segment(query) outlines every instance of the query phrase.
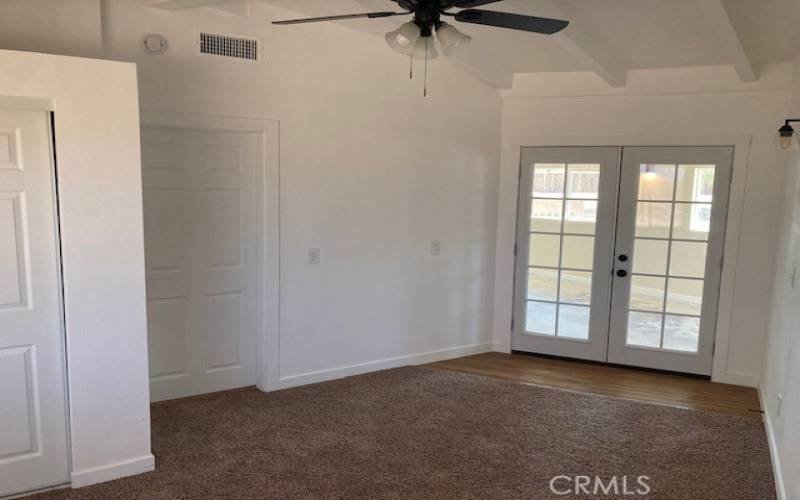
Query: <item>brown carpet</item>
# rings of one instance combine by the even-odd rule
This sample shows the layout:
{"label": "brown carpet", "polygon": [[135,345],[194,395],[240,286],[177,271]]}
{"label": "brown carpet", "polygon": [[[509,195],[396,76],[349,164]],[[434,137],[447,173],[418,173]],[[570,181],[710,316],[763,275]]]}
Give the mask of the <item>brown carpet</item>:
{"label": "brown carpet", "polygon": [[557,496],[549,491],[550,478],[560,475],[600,476],[606,484],[612,476],[627,476],[633,489],[638,475],[649,475],[650,499],[701,500],[768,500],[776,497],[764,429],[760,422],[731,416],[574,393],[425,368],[404,368],[267,394],[248,389],[153,405],[152,411],[153,445],[158,471],[79,490],[62,490],[39,495],[37,499],[400,499],[477,499],[640,498],[634,495]]}

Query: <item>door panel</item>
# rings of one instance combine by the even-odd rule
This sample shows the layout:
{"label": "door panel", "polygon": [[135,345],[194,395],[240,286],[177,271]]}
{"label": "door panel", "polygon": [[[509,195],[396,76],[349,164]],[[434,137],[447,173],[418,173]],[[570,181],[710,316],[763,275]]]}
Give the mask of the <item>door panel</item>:
{"label": "door panel", "polygon": [[711,369],[728,197],[734,149],[727,147],[670,148],[638,147],[624,149],[620,190],[615,269],[623,275],[615,276],[608,362],[710,376]]}
{"label": "door panel", "polygon": [[515,288],[515,326],[513,336],[513,349],[595,360],[605,360],[610,294],[610,273],[613,256],[614,219],[619,170],[620,148],[523,148],[519,197],[520,211],[517,244],[517,280]]}
{"label": "door panel", "polygon": [[257,214],[256,189],[261,150],[258,134],[153,128],[145,128],[142,133],[146,260],[147,268],[148,318],[151,382],[151,399],[155,401],[241,387],[255,383],[255,349],[257,322],[257,253],[260,231]]}
{"label": "door panel", "polygon": [[60,271],[49,116],[46,112],[0,110],[0,422],[0,496],[52,486],[68,482],[68,465],[65,373]]}

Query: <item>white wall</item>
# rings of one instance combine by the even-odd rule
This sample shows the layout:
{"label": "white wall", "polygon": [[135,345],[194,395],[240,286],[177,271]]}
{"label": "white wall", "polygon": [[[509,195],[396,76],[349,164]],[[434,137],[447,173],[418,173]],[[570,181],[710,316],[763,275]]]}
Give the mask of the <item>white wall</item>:
{"label": "white wall", "polygon": [[[417,355],[442,350],[435,356],[452,356],[490,348],[500,122],[499,93],[440,59],[431,65],[429,98],[422,98],[422,80],[408,81],[408,60],[392,52],[382,39],[334,24],[287,27],[272,27],[267,20],[296,16],[254,1],[249,21],[204,8],[174,13],[142,8],[131,1],[108,1],[108,56],[138,63],[142,109],[280,119],[281,132],[281,196],[280,387],[426,359]],[[249,64],[196,56],[194,38],[199,29],[263,36],[266,58],[264,64]],[[147,56],[140,48],[141,37],[150,32],[161,32],[170,42],[170,51],[162,56]],[[321,266],[308,266],[305,261],[310,247],[321,248]],[[442,256],[430,256],[430,240],[443,240]]]}
{"label": "white wall", "polygon": [[[58,25],[49,24],[47,12],[60,8],[61,0],[5,0],[16,8],[4,12],[0,45],[59,53],[84,53],[137,63],[141,110],[280,119],[281,181],[280,347],[278,388],[385,367],[490,350],[500,131],[500,93],[441,59],[430,65],[429,98],[422,98],[422,80],[408,81],[408,60],[392,52],[380,38],[332,24],[287,28],[272,27],[266,20],[296,16],[254,1],[250,20],[207,9],[170,12],[144,8],[145,1],[118,0],[82,1],[80,10],[58,10]],[[80,100],[94,96],[82,111],[83,121],[70,121],[67,114],[57,116],[69,138],[59,145],[67,158],[84,159],[80,177],[66,180],[81,192],[100,186],[106,189],[99,195],[64,200],[75,205],[75,216],[66,215],[65,239],[85,244],[81,255],[64,252],[77,270],[92,256],[94,268],[68,273],[66,282],[85,286],[109,282],[131,286],[100,292],[109,307],[75,300],[67,305],[77,314],[91,313],[72,328],[86,335],[71,344],[73,425],[76,470],[85,471],[149,454],[146,387],[140,387],[147,366],[143,334],[143,265],[141,257],[141,209],[138,152],[129,151],[139,135],[135,125],[134,66],[76,61],[72,69],[81,74]],[[198,29],[263,36],[266,59],[261,65],[196,56],[195,36]],[[166,55],[149,56],[140,49],[143,35],[155,32],[165,34],[171,47]],[[127,229],[124,234],[104,233],[98,241],[92,227],[79,229],[77,219],[95,211],[98,223]],[[38,68],[53,86],[64,59],[42,59]],[[19,72],[2,60],[1,82],[20,85]],[[78,47],[71,32],[87,28],[87,38],[106,42]],[[321,248],[321,265],[308,267],[306,260],[309,247]],[[443,241],[442,256],[430,256],[431,240]],[[115,248],[122,238],[128,243],[124,252]],[[130,307],[120,312],[121,300],[129,300]],[[101,18],[100,38],[93,22]],[[97,3],[96,15],[84,10]],[[105,140],[100,149],[88,141]],[[109,258],[121,266],[111,271]]]}
{"label": "white wall", "polygon": [[589,73],[516,75],[514,89],[504,92],[503,111],[503,168],[501,179],[496,275],[495,344],[498,350],[508,350],[510,341],[511,281],[513,277],[513,251],[518,155],[511,145],[525,144],[526,138],[546,137],[583,138],[599,137],[611,142],[624,136],[678,137],[699,140],[704,136],[750,136],[745,192],[741,207],[741,237],[736,248],[726,249],[729,256],[735,251],[738,257],[733,288],[728,349],[717,349],[714,375],[715,380],[755,386],[762,367],[772,276],[763,270],[772,264],[778,233],[779,193],[783,177],[774,136],[790,100],[792,75],[791,65],[786,64],[764,68],[761,81],[742,85],[731,68],[697,68],[630,71],[628,87],[614,90]]}
{"label": "white wall", "polygon": [[43,98],[54,102],[66,323],[71,452],[73,484],[79,485],[151,469],[150,438],[141,188],[136,67],[130,64],[0,50],[0,96]]}
{"label": "white wall", "polygon": [[0,47],[6,49],[91,57],[99,57],[102,53],[102,37],[101,0],[0,0]]}
{"label": "white wall", "polygon": [[[800,320],[800,152],[786,153],[785,166],[785,180],[782,191],[783,197],[779,248],[775,264],[771,316],[765,366],[761,383],[761,395],[778,478],[782,481],[786,500],[800,499],[800,415]],[[784,118],[800,118],[800,79],[796,79],[792,105],[788,108]],[[800,58],[796,63],[796,78],[800,77]],[[780,393],[784,397],[781,405],[778,399]]]}

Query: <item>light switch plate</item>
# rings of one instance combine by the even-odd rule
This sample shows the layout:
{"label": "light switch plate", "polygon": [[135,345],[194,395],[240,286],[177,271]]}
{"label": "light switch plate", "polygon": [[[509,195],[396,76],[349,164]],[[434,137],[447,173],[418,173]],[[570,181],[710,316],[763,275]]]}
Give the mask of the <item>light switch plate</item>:
{"label": "light switch plate", "polygon": [[308,264],[311,265],[316,265],[320,264],[320,249],[318,248],[311,248],[309,249],[308,258]]}
{"label": "light switch plate", "polygon": [[435,240],[431,242],[431,255],[436,256],[442,255],[441,254],[442,249],[442,245],[441,241]]}

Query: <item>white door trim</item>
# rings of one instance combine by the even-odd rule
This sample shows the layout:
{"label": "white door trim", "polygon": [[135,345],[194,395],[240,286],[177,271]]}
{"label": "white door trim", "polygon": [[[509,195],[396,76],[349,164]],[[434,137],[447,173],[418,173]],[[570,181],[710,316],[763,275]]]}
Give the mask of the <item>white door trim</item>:
{"label": "white door trim", "polygon": [[501,352],[511,352],[511,322],[513,311],[513,290],[515,265],[514,248],[516,237],[519,182],[518,176],[522,148],[542,146],[731,146],[735,148],[725,243],[725,259],[721,278],[720,295],[716,333],[716,352],[713,363],[712,380],[719,382],[751,386],[755,386],[757,382],[752,375],[728,371],[729,344],[731,335],[734,294],[745,194],[748,177],[750,155],[751,135],[747,134],[727,135],[630,135],[566,136],[515,136],[504,139],[502,150],[501,173],[499,197],[496,249],[494,323],[493,333],[494,349]]}
{"label": "white door trim", "polygon": [[0,108],[9,109],[39,111],[51,112],[55,110],[55,105],[52,99],[33,97],[27,97],[5,96],[0,95]]}
{"label": "white door trim", "polygon": [[280,124],[279,120],[155,111],[141,111],[141,123],[143,127],[163,127],[212,131],[251,132],[261,134],[263,155],[260,171],[260,181],[259,200],[263,233],[263,240],[259,250],[259,275],[258,320],[256,368],[257,387],[264,392],[278,389],[279,366],[280,312],[280,158],[279,150],[280,138]]}

